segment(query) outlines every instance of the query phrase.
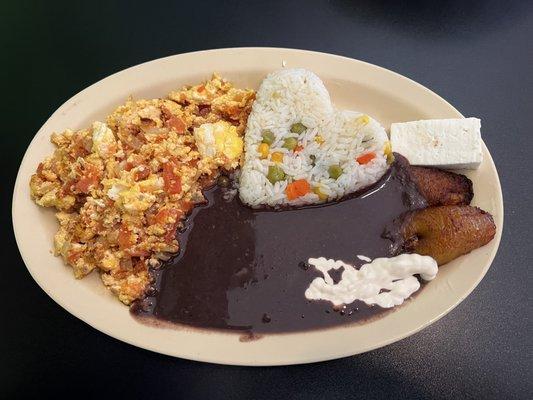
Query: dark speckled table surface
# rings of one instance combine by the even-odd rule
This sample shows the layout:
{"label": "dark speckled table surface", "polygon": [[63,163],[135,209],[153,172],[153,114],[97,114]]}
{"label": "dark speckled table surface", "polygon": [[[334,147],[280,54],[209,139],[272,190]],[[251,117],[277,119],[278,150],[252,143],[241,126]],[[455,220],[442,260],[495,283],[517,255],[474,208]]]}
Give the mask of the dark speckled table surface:
{"label": "dark speckled table surface", "polygon": [[[532,178],[528,162],[533,151],[533,2],[503,1],[334,1],[232,2],[127,2],[10,1],[0,4],[2,108],[1,159],[3,252],[1,290],[4,300],[4,319],[0,329],[0,398],[25,394],[47,398],[61,393],[94,397],[220,399],[312,399],[343,398],[533,399],[532,286],[532,264],[531,226]],[[163,56],[203,49],[236,46],[271,46],[301,48],[333,53],[364,60],[404,74],[437,92],[465,114],[483,118],[483,137],[498,167],[504,195],[505,223],[500,249],[489,272],[474,292],[457,309],[420,333],[389,346],[362,355],[311,365],[270,368],[252,368],[220,366],[180,360],[141,350],[104,335],[67,313],[47,296],[30,277],[18,253],[11,228],[10,203],[17,167],[33,135],[59,105],[89,84],[127,67]]]}

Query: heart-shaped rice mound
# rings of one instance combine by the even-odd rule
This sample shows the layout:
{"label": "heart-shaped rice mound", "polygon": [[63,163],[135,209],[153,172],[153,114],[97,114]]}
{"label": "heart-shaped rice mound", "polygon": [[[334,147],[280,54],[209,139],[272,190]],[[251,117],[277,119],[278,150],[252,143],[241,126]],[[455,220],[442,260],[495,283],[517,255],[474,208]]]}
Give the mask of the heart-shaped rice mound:
{"label": "heart-shaped rice mound", "polygon": [[259,88],[247,125],[245,136],[245,158],[239,182],[239,192],[241,200],[252,207],[313,204],[334,200],[374,183],[384,174],[388,167],[387,158],[390,154],[390,147],[386,132],[378,122],[366,115],[353,111],[336,110],[322,81],[312,72],[302,69],[284,69],[268,75]]}

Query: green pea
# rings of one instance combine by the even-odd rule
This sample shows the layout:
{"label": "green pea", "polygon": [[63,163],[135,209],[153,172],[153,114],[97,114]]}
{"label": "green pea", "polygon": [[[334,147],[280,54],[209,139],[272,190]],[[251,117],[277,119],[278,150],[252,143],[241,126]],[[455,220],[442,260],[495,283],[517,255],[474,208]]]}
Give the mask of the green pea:
{"label": "green pea", "polygon": [[284,141],[283,147],[287,149],[292,151],[293,150],[297,147],[298,143],[297,139],[295,138],[289,137],[291,138],[286,138]]}
{"label": "green pea", "polygon": [[343,173],[343,169],[338,165],[331,165],[328,169],[329,176],[334,179],[338,179],[342,174]]}
{"label": "green pea", "polygon": [[270,145],[275,141],[275,136],[273,132],[269,130],[264,130],[262,133],[262,142],[267,144]]}
{"label": "green pea", "polygon": [[281,181],[285,179],[285,174],[281,167],[280,167],[276,165],[272,165],[274,166],[270,166],[268,170],[267,179],[273,184],[279,181]]}
{"label": "green pea", "polygon": [[293,134],[294,133],[300,134],[304,132],[307,128],[306,126],[299,122],[298,123],[292,124],[290,130]]}

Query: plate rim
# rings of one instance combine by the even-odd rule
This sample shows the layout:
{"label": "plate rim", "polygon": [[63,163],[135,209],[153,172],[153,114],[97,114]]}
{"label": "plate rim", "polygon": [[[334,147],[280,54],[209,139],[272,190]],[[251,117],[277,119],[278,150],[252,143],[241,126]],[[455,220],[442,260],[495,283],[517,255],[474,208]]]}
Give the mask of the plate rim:
{"label": "plate rim", "polygon": [[[375,69],[416,86],[428,94],[437,98],[453,111],[459,118],[464,117],[452,104],[430,89],[406,76],[386,68],[361,60],[335,54],[302,49],[274,47],[229,47],[225,48],[204,50],[177,54],[146,61],[129,67],[107,76],[93,83],[72,96],[60,105],[46,120],[37,131],[25,150],[18,169],[13,189],[12,204],[12,224],[17,247],[28,272],[41,289],[55,302],[68,312],[94,329],[123,342],[158,353],[190,360],[229,365],[268,366],[314,363],[356,355],[389,345],[419,332],[440,319],[453,310],[469,296],[485,276],[493,262],[499,248],[504,227],[504,219],[505,215],[502,190],[498,172],[492,156],[484,142],[482,144],[486,157],[493,167],[495,174],[495,180],[494,184],[498,190],[498,197],[496,206],[501,212],[500,218],[501,228],[496,230],[493,249],[489,255],[486,264],[474,283],[446,309],[433,318],[427,320],[416,328],[382,341],[365,346],[355,353],[351,352],[339,354],[331,354],[320,357],[312,356],[302,357],[297,361],[267,362],[263,363],[259,361],[239,362],[233,362],[207,356],[191,357],[173,354],[151,345],[126,337],[119,337],[109,329],[94,322],[73,307],[58,299],[58,295],[48,289],[42,280],[33,273],[26,256],[21,249],[21,239],[16,220],[16,201],[19,195],[21,185],[27,184],[21,177],[21,171],[24,164],[28,161],[30,148],[35,144],[40,130],[52,119],[60,114],[71,101],[89,91],[95,86],[148,64],[172,59],[181,56],[199,56],[210,53],[222,53],[236,51],[269,51],[297,53],[325,56],[363,64],[370,68]],[[307,332],[295,332],[271,335],[301,335]],[[347,324],[333,329],[349,329],[354,324]],[[233,333],[216,332],[225,335],[236,335]]]}

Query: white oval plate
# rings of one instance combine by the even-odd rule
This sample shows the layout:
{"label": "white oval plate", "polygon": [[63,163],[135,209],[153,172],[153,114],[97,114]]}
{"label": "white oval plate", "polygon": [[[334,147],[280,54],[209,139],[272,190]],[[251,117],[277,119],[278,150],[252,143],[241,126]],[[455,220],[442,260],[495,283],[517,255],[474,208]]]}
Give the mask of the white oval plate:
{"label": "white oval plate", "polygon": [[159,59],[124,70],[98,82],[71,98],[56,111],[38,132],[27,150],[20,167],[14,191],[12,212],[15,235],[24,261],[30,273],[43,290],[65,309],[93,327],[115,338],[142,348],[182,358],[226,364],[253,365],[279,365],[314,362],[352,355],[380,347],[411,335],[439,319],[456,306],[473,290],[488,270],[499,245],[503,221],[503,207],[501,189],[496,169],[487,148],[483,146],[484,160],[480,168],[467,174],[474,182],[475,195],[473,204],[493,214],[497,229],[496,237],[487,245],[444,266],[435,280],[428,284],[416,298],[383,317],[369,322],[325,330],[300,333],[267,335],[256,341],[241,342],[237,334],[202,331],[184,328],[161,328],[141,324],[129,315],[128,309],[107,292],[96,273],[82,280],[75,280],[69,267],[51,253],[53,236],[57,228],[53,211],[36,206],[30,198],[28,182],[41,160],[55,150],[49,139],[52,132],[85,127],[95,120],[101,119],[131,95],[137,98],[163,97],[171,90],[207,79],[215,71],[234,82],[237,86],[256,88],[266,74],[283,66],[308,68],[318,74],[324,81],[337,107],[363,111],[378,119],[387,128],[394,122],[434,118],[456,118],[462,116],[456,109],[436,94],[411,80],[388,70],[364,62],[333,55],[299,50],[268,48],[237,48],[190,53]]}

